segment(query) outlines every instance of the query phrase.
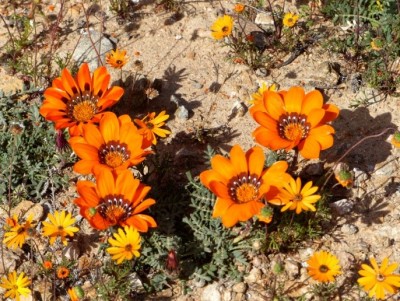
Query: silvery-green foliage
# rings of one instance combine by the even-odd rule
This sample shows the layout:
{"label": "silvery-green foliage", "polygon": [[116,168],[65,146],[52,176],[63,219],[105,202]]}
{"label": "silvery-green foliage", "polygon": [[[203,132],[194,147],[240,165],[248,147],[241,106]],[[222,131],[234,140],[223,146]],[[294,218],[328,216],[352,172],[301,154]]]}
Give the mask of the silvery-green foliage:
{"label": "silvery-green foliage", "polygon": [[29,90],[16,91],[12,93],[6,94],[0,91],[0,150],[0,194],[2,195],[1,204],[9,197],[16,201],[22,198],[29,198],[37,201],[50,192],[53,192],[60,188],[68,182],[67,177],[61,172],[60,162],[66,159],[56,152],[55,143],[55,131],[52,123],[45,121],[39,114],[40,101],[37,100],[40,97],[42,89],[33,88]]}
{"label": "silvery-green foliage", "polygon": [[193,211],[189,216],[184,218],[183,222],[187,224],[193,232],[193,235],[195,240],[192,244],[194,257],[197,262],[203,262],[203,265],[197,265],[192,275],[196,280],[208,282],[218,279],[227,278],[236,279],[240,279],[242,275],[238,269],[238,265],[247,265],[246,251],[250,248],[247,240],[234,241],[239,235],[232,230],[228,229],[223,226],[220,219],[212,218],[212,212],[215,201],[215,196],[196,179],[194,179],[188,173],[189,184],[186,186],[190,194],[191,204]]}

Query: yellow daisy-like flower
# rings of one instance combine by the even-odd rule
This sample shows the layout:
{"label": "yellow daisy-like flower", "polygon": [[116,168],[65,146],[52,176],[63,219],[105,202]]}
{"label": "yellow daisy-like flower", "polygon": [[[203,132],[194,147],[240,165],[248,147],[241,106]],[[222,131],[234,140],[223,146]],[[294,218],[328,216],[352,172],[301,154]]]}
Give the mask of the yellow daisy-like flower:
{"label": "yellow daisy-like flower", "polygon": [[34,215],[30,215],[27,219],[24,224],[20,224],[18,223],[18,219],[16,215],[14,215],[12,219],[7,219],[7,227],[5,228],[9,228],[9,232],[8,230],[4,235],[4,237],[5,237],[3,241],[9,248],[16,249],[17,247],[21,248],[24,243],[29,236],[29,231],[32,227],[33,225],[32,220]]}
{"label": "yellow daisy-like flower", "polygon": [[228,15],[224,15],[224,16],[217,19],[211,27],[212,35],[214,39],[219,40],[230,35],[231,35],[233,27],[233,19],[232,17]]}
{"label": "yellow daisy-like flower", "polygon": [[120,69],[126,64],[129,58],[126,55],[126,50],[121,50],[116,49],[115,51],[113,50],[106,54],[106,61],[109,65],[113,67],[113,68]]}
{"label": "yellow daisy-like flower", "polygon": [[391,144],[397,148],[400,148],[400,132],[398,131],[396,131],[392,136],[391,140]]}
{"label": "yellow daisy-like flower", "polygon": [[322,282],[330,282],[334,281],[335,276],[340,275],[340,266],[339,261],[336,256],[328,252],[324,251],[320,251],[313,254],[311,258],[307,262],[308,265],[307,270],[308,274],[315,280]]}
{"label": "yellow daisy-like flower", "polygon": [[254,93],[250,96],[253,98],[249,101],[252,105],[249,110],[251,115],[256,111],[263,110],[263,98],[264,92],[268,91],[272,91],[276,92],[278,87],[275,83],[269,86],[264,82],[263,82],[256,93]]}
{"label": "yellow daisy-like flower", "polygon": [[74,232],[79,231],[79,228],[71,226],[75,223],[75,218],[72,218],[71,214],[64,211],[60,212],[56,211],[55,210],[54,215],[49,213],[48,218],[51,222],[45,222],[47,221],[42,222],[43,226],[43,235],[50,237],[50,244],[52,245],[55,241],[58,236],[60,237],[64,245],[67,245],[66,236],[74,236]]}
{"label": "yellow daisy-like flower", "polygon": [[156,136],[164,138],[171,133],[171,131],[160,128],[165,125],[165,121],[170,117],[166,113],[166,111],[163,111],[156,116],[155,112],[150,113],[143,118],[142,120],[138,119],[134,119],[134,122],[141,128],[137,131],[144,137],[142,138],[148,142],[143,144],[150,145],[151,143],[156,146],[157,142]]}
{"label": "yellow daisy-like flower", "polygon": [[299,18],[299,16],[295,14],[291,13],[286,13],[284,16],[283,21],[283,25],[290,28],[294,26],[297,22]]}
{"label": "yellow daisy-like flower", "polygon": [[112,259],[117,261],[117,265],[121,263],[125,260],[132,260],[133,256],[137,257],[141,256],[138,250],[140,249],[141,238],[137,230],[131,226],[125,226],[123,231],[120,227],[118,230],[118,233],[114,233],[114,238],[109,238],[108,242],[110,243],[111,247],[107,248],[107,252],[112,255]]}
{"label": "yellow daisy-like flower", "polygon": [[29,286],[31,282],[25,275],[23,271],[21,274],[17,275],[16,271],[12,271],[14,272],[9,273],[7,278],[4,276],[1,280],[0,287],[6,289],[6,293],[4,295],[5,298],[10,298],[14,299],[18,301],[20,300],[20,296],[27,296],[29,295],[31,291],[27,286]]}
{"label": "yellow daisy-like flower", "polygon": [[297,177],[296,181],[291,177],[289,182],[283,183],[283,187],[280,191],[278,195],[278,200],[268,201],[271,203],[277,205],[284,205],[281,210],[282,212],[288,210],[296,210],[296,213],[299,214],[303,211],[316,211],[316,208],[312,205],[317,202],[322,196],[313,194],[318,190],[318,186],[312,186],[312,181],[305,184],[303,188],[302,187],[301,179]]}
{"label": "yellow daisy-like flower", "polygon": [[362,264],[362,269],[358,272],[362,277],[358,278],[358,283],[362,286],[364,290],[369,292],[369,298],[374,296],[378,299],[384,299],[386,291],[392,294],[396,293],[399,286],[400,288],[400,275],[392,273],[398,268],[398,263],[393,263],[389,265],[389,259],[384,257],[381,267],[378,266],[375,258],[370,257],[371,266],[366,264]]}

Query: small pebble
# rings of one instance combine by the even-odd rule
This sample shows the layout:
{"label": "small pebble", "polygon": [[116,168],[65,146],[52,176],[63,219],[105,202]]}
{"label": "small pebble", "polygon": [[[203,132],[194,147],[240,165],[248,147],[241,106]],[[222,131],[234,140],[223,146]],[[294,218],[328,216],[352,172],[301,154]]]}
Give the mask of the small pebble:
{"label": "small pebble", "polygon": [[358,227],[352,224],[344,224],[341,228],[341,232],[345,234],[351,234],[349,235],[357,233],[359,231]]}
{"label": "small pebble", "polygon": [[234,286],[233,284],[232,291],[238,293],[243,293],[245,292],[247,288],[247,284],[243,282],[239,282],[241,283],[236,283]]}
{"label": "small pebble", "polygon": [[351,212],[354,206],[354,201],[347,199],[342,199],[340,200],[330,204],[330,208],[338,215],[345,215]]}

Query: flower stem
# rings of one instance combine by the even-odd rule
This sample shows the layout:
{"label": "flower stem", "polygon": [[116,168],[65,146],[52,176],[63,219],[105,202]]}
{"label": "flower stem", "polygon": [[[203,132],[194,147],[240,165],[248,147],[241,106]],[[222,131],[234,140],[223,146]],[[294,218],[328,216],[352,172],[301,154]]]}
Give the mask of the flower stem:
{"label": "flower stem", "polygon": [[395,132],[396,128],[390,127],[385,129],[382,132],[368,136],[365,137],[360,140],[347,150],[336,162],[330,169],[327,174],[328,175],[324,183],[321,188],[322,191],[333,174],[333,172],[336,167],[349,153],[362,143],[367,140],[372,138],[376,138],[381,136],[391,130]]}
{"label": "flower stem", "polygon": [[297,166],[298,160],[298,156],[299,152],[298,148],[295,148],[295,153],[294,153],[290,167],[291,170],[294,171],[296,166]]}

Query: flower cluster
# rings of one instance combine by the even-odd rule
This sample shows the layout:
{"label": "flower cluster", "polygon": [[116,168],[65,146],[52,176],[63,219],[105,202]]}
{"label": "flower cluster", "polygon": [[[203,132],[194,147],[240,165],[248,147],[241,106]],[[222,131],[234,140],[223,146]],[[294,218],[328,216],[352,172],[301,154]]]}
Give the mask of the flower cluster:
{"label": "flower cluster", "polygon": [[[119,116],[105,110],[118,101],[124,92],[123,88],[116,86],[109,88],[110,76],[104,66],[95,70],[91,77],[88,66],[85,62],[80,69],[74,79],[67,69],[63,70],[61,77],[54,80],[53,85],[44,92],[45,99],[40,112],[47,120],[54,121],[56,129],[68,128],[70,135],[69,144],[80,160],[76,162],[73,169],[77,173],[95,176],[95,182],[84,180],[78,181],[76,186],[79,197],[73,202],[79,207],[81,215],[97,230],[105,230],[111,227],[124,227],[124,231],[120,228],[114,238],[108,241],[113,246],[107,250],[118,263],[139,256],[140,237],[137,231],[146,232],[157,225],[156,221],[150,216],[142,213],[156,202],[146,196],[151,189],[136,179],[129,169],[144,161],[147,155],[153,153],[151,146],[157,143],[157,136],[165,137],[172,132],[162,127],[169,116],[163,110],[158,116],[154,111],[141,119],[132,120],[128,114]],[[71,226],[74,221],[70,214],[66,215],[56,212],[54,216],[49,214],[50,222],[43,222],[45,235],[50,236],[50,245],[58,236],[65,245],[65,238],[74,234],[78,229]],[[126,51],[115,50],[106,55],[106,62],[115,68],[121,68],[127,62]]]}
{"label": "flower cluster", "polygon": [[[287,172],[288,164],[284,161],[278,161],[268,168],[264,169],[265,157],[261,148],[256,146],[244,153],[240,146],[235,145],[230,152],[230,159],[217,154],[211,161],[212,169],[200,174],[201,182],[217,196],[213,216],[222,218],[222,223],[227,227],[232,227],[238,222],[246,221],[255,216],[261,221],[272,221],[272,212],[268,209],[268,205],[282,206],[281,211],[292,210],[299,214],[303,211],[316,211],[315,203],[322,197],[316,193],[319,188],[310,181],[303,186],[300,176],[296,180]],[[333,127],[325,123],[333,120],[338,116],[339,110],[336,106],[329,104],[323,104],[323,99],[321,93],[315,90],[306,94],[302,88],[298,87],[291,88],[287,91],[276,91],[276,85],[267,88],[265,84],[253,96],[250,114],[260,126],[252,133],[256,142],[274,151],[296,149],[305,159],[318,158],[321,150],[325,150],[333,145]]]}
{"label": "flower cluster", "polygon": [[[110,246],[107,251],[118,264],[139,256],[141,238],[139,232],[145,232],[157,226],[156,221],[144,212],[157,202],[153,199],[147,197],[151,187],[145,185],[129,170],[144,161],[148,155],[153,153],[152,146],[157,144],[157,137],[166,138],[171,132],[163,127],[169,117],[165,110],[158,114],[151,112],[142,118],[131,119],[129,115],[118,116],[107,110],[118,102],[124,93],[124,88],[116,86],[110,87],[111,76],[103,65],[91,73],[88,64],[84,62],[74,77],[67,69],[63,69],[60,77],[54,79],[51,87],[45,89],[43,102],[39,112],[47,120],[53,122],[57,133],[57,146],[64,150],[67,142],[78,158],[72,170],[83,175],[90,175],[94,181],[81,180],[75,185],[79,196],[72,202],[79,207],[80,213],[94,229],[103,230],[115,227],[117,231],[108,241]],[[49,244],[61,248],[65,247],[80,229],[74,225],[76,220],[69,211],[54,211],[47,214],[47,219],[40,223],[42,236],[49,238]],[[33,214],[26,218],[14,215],[5,221],[3,243],[11,249],[21,248],[36,230]],[[31,292],[27,287],[31,281],[24,274],[14,271],[1,281],[0,286],[6,289],[5,296],[19,300],[20,296],[26,296]],[[42,258],[41,269],[43,273],[52,273],[69,285],[70,267],[66,262],[55,262],[48,258]],[[126,51],[117,49],[106,54],[106,62],[113,68],[121,69],[127,62]],[[72,286],[67,290],[71,300],[79,300],[83,296],[80,287]],[[69,141],[62,141],[64,129],[69,131]]]}

